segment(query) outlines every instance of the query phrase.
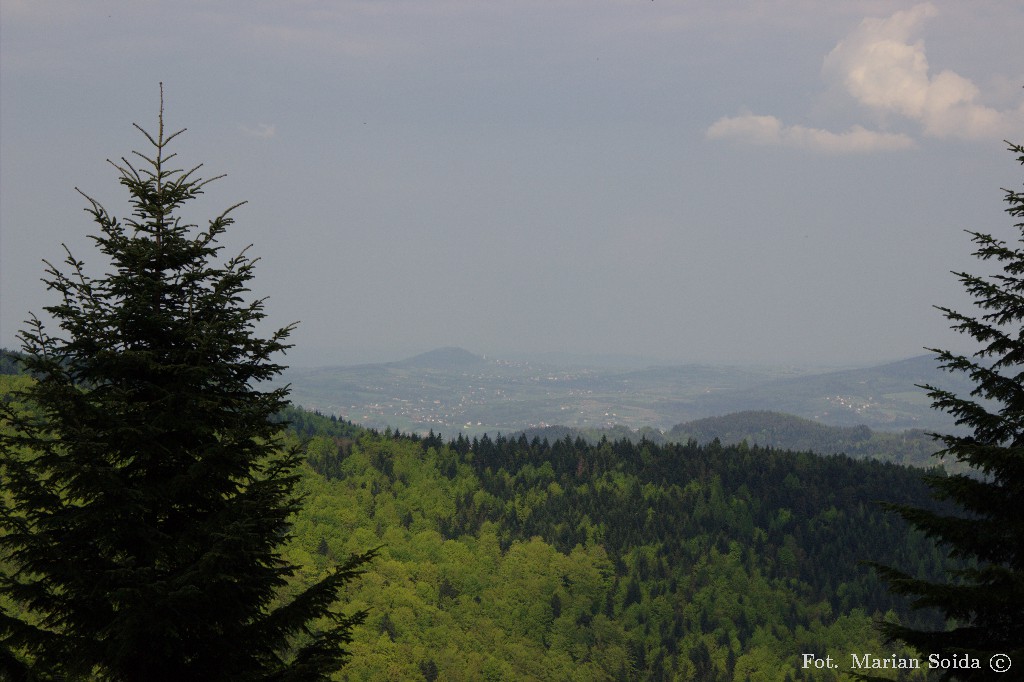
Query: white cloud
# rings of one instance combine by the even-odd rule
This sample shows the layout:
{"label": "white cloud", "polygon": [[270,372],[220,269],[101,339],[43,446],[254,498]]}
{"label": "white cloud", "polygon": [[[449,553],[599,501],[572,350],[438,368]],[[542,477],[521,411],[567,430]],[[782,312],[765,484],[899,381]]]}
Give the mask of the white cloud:
{"label": "white cloud", "polygon": [[846,132],[837,133],[826,130],[798,125],[786,126],[776,117],[761,115],[745,115],[745,116],[721,118],[709,127],[706,134],[709,139],[731,139],[745,144],[786,146],[831,153],[862,153],[905,149],[915,145],[908,135],[873,131],[855,125]]}
{"label": "white cloud", "polygon": [[[1024,101],[1015,109],[997,110],[979,102],[980,90],[972,81],[950,70],[932,74],[922,39],[914,40],[915,33],[924,22],[939,13],[932,3],[923,3],[885,18],[866,18],[825,57],[822,73],[826,81],[838,86],[862,106],[877,113],[892,115],[918,126],[923,134],[931,137],[996,138],[1016,135],[1024,124]],[[787,146],[836,153],[850,153],[905,149],[915,145],[907,134],[873,131],[858,125],[840,133],[797,125],[785,125],[776,117],[762,114],[720,118],[705,131],[708,139],[732,139],[750,144]]]}
{"label": "white cloud", "polygon": [[914,146],[913,139],[904,134],[879,132],[866,129],[858,125],[853,126],[845,132],[837,133],[821,129],[795,125],[782,129],[782,139],[787,144],[819,151],[839,153],[856,153],[906,149]]}
{"label": "white cloud", "polygon": [[781,133],[782,125],[780,120],[774,116],[756,115],[745,115],[736,117],[723,117],[710,126],[706,132],[708,139],[735,139],[740,142],[759,145],[776,145],[781,143]]}
{"label": "white cloud", "polygon": [[950,70],[931,75],[923,40],[911,42],[915,32],[925,20],[938,14],[933,4],[925,3],[883,19],[867,18],[846,38],[838,43],[825,59],[823,71],[826,78],[839,84],[862,105],[883,112],[894,113],[919,124],[926,135],[937,137],[995,137],[1010,133],[1015,120],[1021,121],[1024,105],[1016,111],[999,111],[979,103],[980,89],[968,79]]}
{"label": "white cloud", "polygon": [[276,128],[274,124],[261,123],[254,125],[241,124],[238,128],[245,134],[257,138],[268,139],[274,137],[276,133]]}

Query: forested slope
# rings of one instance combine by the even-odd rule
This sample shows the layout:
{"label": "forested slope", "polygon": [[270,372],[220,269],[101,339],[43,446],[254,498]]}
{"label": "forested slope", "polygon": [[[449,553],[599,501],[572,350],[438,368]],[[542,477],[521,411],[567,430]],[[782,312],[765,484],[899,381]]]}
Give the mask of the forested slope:
{"label": "forested slope", "polygon": [[[305,498],[286,557],[304,567],[294,586],[312,582],[349,554],[380,546],[382,553],[348,595],[348,609],[369,608],[370,618],[356,633],[352,659],[338,679],[515,680],[842,680],[845,670],[802,669],[801,654],[833,655],[844,667],[850,653],[891,653],[872,627],[872,620],[889,611],[905,622],[924,622],[886,591],[862,560],[912,567],[922,577],[937,577],[946,561],[930,544],[876,504],[879,499],[933,506],[917,470],[890,464],[753,447],[640,442],[487,438],[449,442],[369,431],[336,419],[292,409],[279,416],[290,422],[289,440],[304,441],[308,464],[300,482]],[[0,391],[5,393],[28,377],[0,375]]]}
{"label": "forested slope", "polygon": [[[867,458],[928,468],[935,465],[934,454],[941,446],[926,431],[915,429],[894,432],[874,430],[865,425],[851,426],[833,426],[789,414],[764,410],[733,413],[681,423],[664,432],[648,428],[636,431],[623,426],[607,429],[574,429],[559,425],[522,431],[530,439],[535,437],[559,440],[568,435],[574,440],[577,435],[594,444],[604,437],[612,440],[627,439],[635,442],[644,439],[652,443],[686,443],[691,440],[704,445],[717,439],[724,445],[737,445],[744,441],[751,445],[788,450],[813,452],[824,455],[843,454],[859,459]],[[956,467],[956,462],[945,462],[946,467]]]}
{"label": "forested slope", "polygon": [[845,670],[802,670],[799,655],[811,652],[847,661],[851,652],[891,653],[872,628],[871,619],[891,610],[905,621],[922,621],[889,595],[862,560],[914,566],[920,576],[937,576],[945,561],[928,542],[878,507],[877,500],[903,500],[932,505],[917,470],[882,463],[742,446],[600,442],[484,438],[451,442],[361,431],[345,423],[303,415],[304,434],[319,420],[324,430],[308,442],[307,502],[297,522],[293,554],[314,573],[353,552],[382,544],[382,555],[352,594],[353,605],[371,609],[342,679],[565,679],[832,680]]}
{"label": "forested slope", "polygon": [[697,420],[676,425],[664,435],[668,441],[684,442],[693,439],[700,443],[707,443],[717,438],[724,444],[737,444],[744,440],[761,446],[826,454],[844,454],[856,458],[868,458],[926,467],[934,465],[933,454],[942,447],[926,431],[915,429],[894,432],[874,430],[865,425],[851,426],[833,426],[791,415],[770,411],[748,411]]}

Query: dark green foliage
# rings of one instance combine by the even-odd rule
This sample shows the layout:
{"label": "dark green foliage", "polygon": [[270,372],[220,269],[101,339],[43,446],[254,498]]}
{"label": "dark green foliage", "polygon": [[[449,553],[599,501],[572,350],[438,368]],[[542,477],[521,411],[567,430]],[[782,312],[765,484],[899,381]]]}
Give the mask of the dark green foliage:
{"label": "dark green foliage", "polygon": [[438,678],[438,673],[439,675],[437,664],[432,659],[428,659],[421,662],[419,665],[420,670],[427,682],[435,682]]}
{"label": "dark green foliage", "polygon": [[[580,439],[535,444],[483,437],[473,447],[472,465],[484,489],[499,499],[529,499],[530,492],[557,483],[562,493],[540,496],[528,512],[505,506],[503,514],[479,511],[470,496],[461,502],[453,526],[442,531],[453,537],[472,532],[485,520],[497,521],[506,532],[503,544],[539,535],[563,552],[598,536],[612,557],[635,557],[628,571],[635,579],[623,581],[622,609],[643,600],[641,583],[669,592],[671,578],[684,579],[708,550],[715,549],[724,554],[737,544],[753,554],[745,560],[758,563],[768,577],[799,580],[806,600],[827,601],[837,614],[855,607],[880,614],[901,606],[859,562],[866,557],[912,556],[918,573],[937,578],[946,564],[920,535],[906,540],[906,526],[891,523],[877,506],[878,501],[903,501],[939,512],[946,508],[932,501],[918,471],[890,464],[742,446],[635,443],[626,440],[589,445]],[[634,554],[639,546],[651,547],[652,555]],[[936,623],[933,616],[921,615],[918,623]]]}
{"label": "dark green foliage", "polygon": [[20,361],[20,354],[4,348],[0,348],[0,375],[9,375],[20,374],[23,370]]}
{"label": "dark green foliage", "polygon": [[[956,417],[958,424],[970,428],[970,435],[941,436],[944,447],[940,455],[968,465],[974,474],[932,478],[931,483],[937,496],[958,506],[957,513],[941,513],[910,504],[896,507],[902,516],[939,543],[950,555],[969,563],[941,580],[925,580],[910,571],[882,569],[894,592],[914,597],[915,606],[939,609],[952,624],[947,630],[925,630],[887,623],[884,632],[923,651],[946,654],[967,653],[982,660],[980,671],[950,671],[949,676],[965,680],[1006,678],[989,670],[988,661],[996,652],[1011,656],[1015,668],[1024,663],[1024,370],[1024,250],[982,233],[971,232],[979,260],[998,262],[1002,272],[988,276],[956,273],[981,312],[976,317],[940,307],[954,329],[973,338],[981,347],[971,357],[938,350],[942,368],[969,376],[975,386],[969,397],[927,386],[936,407]],[[1016,218],[1024,218],[1024,193],[1006,190],[1007,213]],[[1024,147],[1011,145],[1020,163],[1024,166]],[[1024,221],[1015,224],[1024,244]]]}
{"label": "dark green foliage", "polygon": [[[623,426],[606,429],[581,429],[559,426],[528,429],[523,432],[528,438],[536,437],[552,441],[579,436],[594,444],[604,438],[615,441],[624,439],[636,442],[642,440],[657,444],[696,442],[703,444],[718,439],[722,444],[731,445],[746,441],[750,445],[797,451],[809,451],[824,455],[843,454],[856,458],[868,458],[926,467],[933,466],[934,440],[928,432],[918,429],[896,432],[876,431],[864,425],[852,426],[832,426],[816,421],[778,412],[759,410],[739,412],[681,423],[664,433],[648,428],[635,431]],[[947,463],[947,468],[957,469],[956,463]]]}
{"label": "dark green foliage", "polygon": [[272,421],[288,424],[290,430],[305,440],[316,435],[340,438],[350,438],[364,430],[354,425],[349,421],[332,416],[328,417],[318,412],[311,412],[289,405],[273,416]]}
{"label": "dark green foliage", "polygon": [[271,419],[285,407],[286,389],[260,390],[260,383],[282,371],[270,358],[284,349],[290,326],[261,339],[253,329],[265,316],[262,300],[245,301],[255,262],[242,253],[221,264],[218,240],[232,222],[231,207],[201,232],[178,217],[178,209],[201,193],[208,182],[168,165],[167,144],[180,133],[164,135],[162,105],[157,135],[142,132],[152,146],[150,154],[115,164],[134,211],[121,222],[91,198],[88,210],[101,232],[94,238],[109,274],[95,279],[86,273],[84,263],[68,253],[65,272],[47,263],[47,285],[62,297],[46,310],[60,329],[55,335],[36,318],[22,335],[25,368],[36,380],[0,404],[6,424],[0,432],[0,475],[3,487],[0,548],[0,590],[20,611],[0,613],[4,650],[0,660],[12,677],[30,673],[40,679],[99,679],[154,682],[162,680],[325,680],[344,663],[352,629],[366,614],[342,615],[333,608],[341,588],[360,572],[369,555],[359,553],[298,594],[281,600],[281,589],[298,568],[282,559],[280,547],[289,535],[291,515],[298,511],[299,447],[282,448],[282,423]]}
{"label": "dark green foliage", "polygon": [[875,431],[864,425],[852,426],[833,426],[791,415],[768,411],[748,411],[697,420],[677,425],[665,434],[668,440],[682,442],[692,439],[704,444],[718,437],[725,444],[737,444],[745,440],[750,444],[797,451],[812,451],[819,454],[843,454],[856,458],[870,458],[914,465],[929,466],[935,443],[928,433],[918,429],[896,432]]}

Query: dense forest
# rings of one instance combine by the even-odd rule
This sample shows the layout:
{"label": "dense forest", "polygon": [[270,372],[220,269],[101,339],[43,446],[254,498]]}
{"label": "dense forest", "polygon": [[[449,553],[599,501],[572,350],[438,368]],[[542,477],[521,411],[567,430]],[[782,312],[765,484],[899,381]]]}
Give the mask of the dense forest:
{"label": "dense forest", "polygon": [[307,502],[296,523],[295,557],[316,572],[366,546],[382,546],[381,556],[353,594],[353,606],[370,608],[370,618],[357,640],[342,679],[373,679],[385,671],[394,679],[559,679],[832,680],[845,670],[804,670],[801,653],[830,654],[845,662],[857,651],[890,655],[871,623],[886,612],[904,622],[942,626],[891,596],[862,561],[876,561],[909,567],[920,577],[939,577],[947,561],[929,542],[879,507],[880,499],[935,507],[916,470],[887,463],[755,447],[641,442],[491,438],[443,440],[366,431],[345,422],[298,411],[286,413],[295,437],[308,438]]}
{"label": "dense forest", "polygon": [[[865,425],[849,426],[834,426],[788,414],[764,410],[752,410],[699,419],[678,424],[665,432],[648,427],[636,430],[623,426],[607,429],[580,429],[558,426],[529,429],[522,432],[530,439],[534,436],[558,441],[568,435],[574,440],[578,436],[594,444],[603,438],[638,441],[642,439],[659,444],[697,442],[704,445],[717,439],[725,445],[737,445],[744,441],[751,445],[824,454],[844,454],[854,458],[866,458],[925,467],[934,466],[935,441],[928,432],[921,429],[898,431],[876,431]],[[956,466],[956,462],[945,462],[946,467]]]}
{"label": "dense forest", "polygon": [[[350,647],[353,657],[338,679],[510,680],[514,679],[778,681],[843,679],[851,653],[891,654],[895,650],[880,640],[872,622],[886,614],[905,623],[941,625],[891,596],[863,561],[874,561],[906,567],[920,577],[939,577],[948,562],[929,542],[879,506],[880,499],[935,508],[917,470],[888,463],[751,446],[618,440],[488,438],[445,440],[367,430],[344,421],[292,408],[278,416],[289,424],[287,440],[304,445],[308,466],[302,475],[303,502],[285,558],[303,566],[293,591],[318,579],[351,554],[380,546],[380,555],[347,596],[348,609],[369,609],[370,615]],[[838,670],[804,669],[801,664],[804,653],[833,657],[841,663]],[[4,395],[30,378],[9,374],[0,378]],[[925,679],[921,670],[904,679]]]}
{"label": "dense forest", "polygon": [[[718,438],[722,443],[737,444],[744,440],[761,446],[827,454],[844,454],[854,458],[867,458],[917,466],[929,467],[936,465],[933,456],[938,446],[929,432],[921,429],[911,429],[899,431],[884,431],[874,430],[863,424],[855,426],[837,426],[778,412],[758,410],[707,418],[676,425],[664,435],[668,441],[685,442],[692,439],[704,444]],[[944,461],[943,465],[951,471],[961,469],[956,461]]]}

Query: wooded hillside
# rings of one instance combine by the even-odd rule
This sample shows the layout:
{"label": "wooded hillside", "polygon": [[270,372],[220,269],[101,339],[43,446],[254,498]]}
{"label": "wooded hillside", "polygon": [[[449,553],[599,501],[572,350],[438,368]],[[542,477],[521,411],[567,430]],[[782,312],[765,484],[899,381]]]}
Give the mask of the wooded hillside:
{"label": "wooded hillside", "polygon": [[496,438],[441,440],[362,431],[340,421],[302,414],[295,424],[312,437],[308,445],[307,502],[298,522],[293,558],[316,572],[360,548],[382,544],[381,557],[355,590],[353,605],[372,612],[353,647],[354,656],[342,679],[376,679],[382,673],[407,679],[650,679],[750,680],[841,679],[840,671],[802,670],[799,655],[808,652],[846,656],[853,651],[892,652],[877,637],[871,621],[887,612],[907,622],[923,622],[886,591],[863,560],[911,562],[922,576],[939,576],[946,560],[927,542],[878,506],[877,500],[913,500],[913,504],[933,505],[916,470],[891,464],[743,446],[614,442],[555,441]]}

